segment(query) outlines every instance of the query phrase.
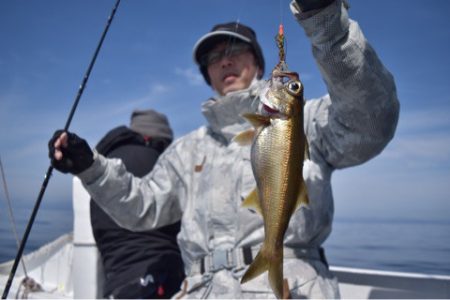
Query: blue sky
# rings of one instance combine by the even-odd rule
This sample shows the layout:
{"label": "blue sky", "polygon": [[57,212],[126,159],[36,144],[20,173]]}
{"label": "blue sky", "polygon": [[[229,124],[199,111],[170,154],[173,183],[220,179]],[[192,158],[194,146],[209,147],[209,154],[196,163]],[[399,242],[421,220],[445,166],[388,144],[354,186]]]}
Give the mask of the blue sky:
{"label": "blue sky", "polygon": [[[439,220],[450,220],[450,37],[449,0],[350,1],[350,16],[357,21],[386,66],[394,75],[401,104],[401,114],[396,136],[381,155],[361,166],[335,172],[333,179],[336,213],[337,217]],[[294,20],[288,8],[288,1],[239,1],[123,0],[118,10],[70,128],[88,141],[92,146],[112,127],[128,123],[132,109],[152,108],[167,114],[176,135],[180,136],[205,123],[199,107],[213,92],[204,82],[192,60],[192,47],[199,37],[217,23],[238,19],[256,30],[266,58],[266,69],[270,70],[276,63],[277,55],[273,39],[281,19],[284,24],[288,42],[287,59],[290,68],[300,73],[307,98],[322,96],[327,91],[312,58],[309,44],[302,29]],[[17,203],[32,207],[48,166],[47,143],[55,129],[63,127],[79,85],[113,6],[114,0],[96,0],[64,1],[54,0],[24,1],[1,0],[0,6],[0,153],[7,177],[11,198]],[[71,188],[70,176],[54,173],[43,201],[48,204],[70,206]],[[0,218],[6,217],[3,198],[0,202]]]}

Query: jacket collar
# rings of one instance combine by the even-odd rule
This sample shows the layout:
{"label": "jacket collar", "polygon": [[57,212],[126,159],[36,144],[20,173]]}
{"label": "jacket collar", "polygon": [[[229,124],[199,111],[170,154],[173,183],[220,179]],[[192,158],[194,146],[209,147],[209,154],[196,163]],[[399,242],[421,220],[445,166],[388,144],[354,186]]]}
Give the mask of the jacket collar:
{"label": "jacket collar", "polygon": [[260,103],[259,98],[259,94],[263,86],[265,81],[263,80],[254,79],[249,88],[235,92],[231,92],[224,96],[216,96],[211,98],[202,104],[202,112],[209,124],[209,126],[213,132],[222,136],[229,142],[236,134],[250,127],[248,123],[241,115],[245,113],[254,113],[258,111]]}

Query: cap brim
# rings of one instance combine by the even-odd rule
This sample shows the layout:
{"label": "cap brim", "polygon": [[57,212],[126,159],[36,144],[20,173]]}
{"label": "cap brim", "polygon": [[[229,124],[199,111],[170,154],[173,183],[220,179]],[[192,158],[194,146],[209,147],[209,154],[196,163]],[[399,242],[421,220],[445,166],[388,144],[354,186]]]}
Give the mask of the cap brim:
{"label": "cap brim", "polygon": [[212,32],[206,34],[199,39],[194,46],[193,51],[193,58],[196,64],[200,65],[200,58],[204,51],[210,48],[214,44],[220,40],[220,37],[227,37],[236,38],[248,43],[251,43],[251,40],[247,37],[241,34],[235,32],[225,31],[219,31],[221,30]]}

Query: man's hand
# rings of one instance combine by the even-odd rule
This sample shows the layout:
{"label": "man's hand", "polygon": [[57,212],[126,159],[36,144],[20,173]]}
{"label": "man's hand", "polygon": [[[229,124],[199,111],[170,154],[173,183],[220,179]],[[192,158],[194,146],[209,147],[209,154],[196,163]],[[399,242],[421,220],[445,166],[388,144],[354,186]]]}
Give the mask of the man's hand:
{"label": "man's hand", "polygon": [[78,174],[90,167],[94,161],[93,157],[93,153],[86,141],[75,134],[58,129],[48,143],[50,161],[53,167],[63,173],[67,173]]}
{"label": "man's hand", "polygon": [[302,12],[305,12],[320,9],[324,8],[336,0],[295,0],[295,1]]}

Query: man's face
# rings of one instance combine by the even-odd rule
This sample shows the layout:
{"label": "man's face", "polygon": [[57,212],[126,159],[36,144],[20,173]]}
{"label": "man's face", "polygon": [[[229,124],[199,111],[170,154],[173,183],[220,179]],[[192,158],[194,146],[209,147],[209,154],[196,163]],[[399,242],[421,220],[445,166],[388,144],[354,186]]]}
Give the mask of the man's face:
{"label": "man's face", "polygon": [[231,45],[226,42],[221,42],[214,47],[208,54],[209,59],[207,65],[207,69],[212,88],[217,91],[220,95],[224,95],[230,92],[244,89],[248,87],[259,70],[258,66],[256,65],[255,58],[249,45],[242,43],[235,43]]}

